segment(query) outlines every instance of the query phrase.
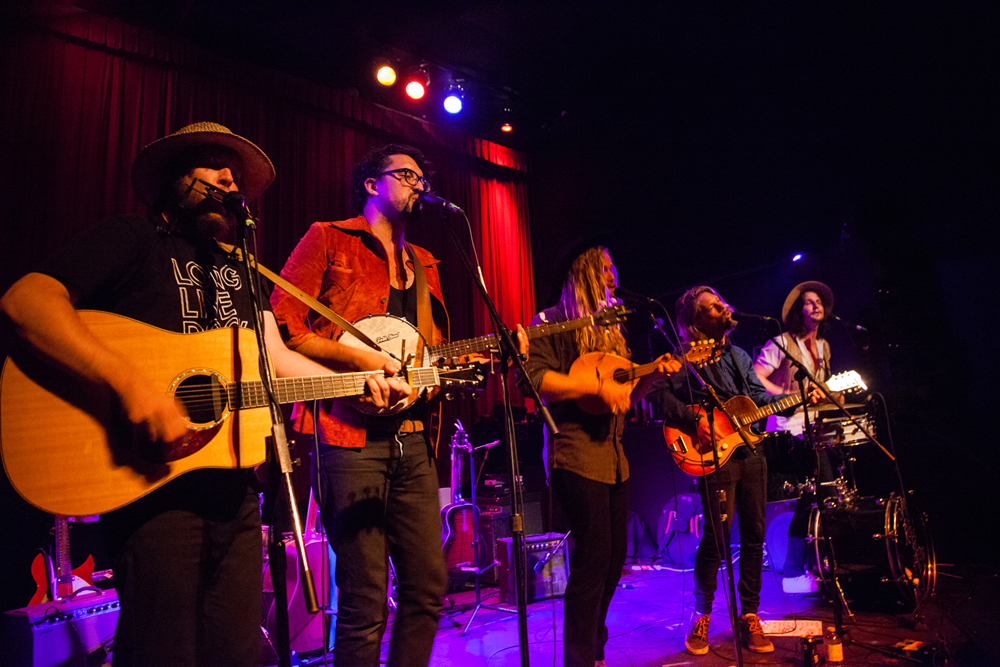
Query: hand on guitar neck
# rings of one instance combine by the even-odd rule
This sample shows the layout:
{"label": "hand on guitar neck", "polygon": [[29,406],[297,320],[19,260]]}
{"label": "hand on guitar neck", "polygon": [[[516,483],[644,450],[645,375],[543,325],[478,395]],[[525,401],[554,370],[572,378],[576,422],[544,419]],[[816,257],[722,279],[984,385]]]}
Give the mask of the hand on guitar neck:
{"label": "hand on guitar neck", "polygon": [[373,350],[366,350],[356,349],[359,358],[356,364],[357,370],[366,371],[377,371],[368,376],[366,394],[358,399],[362,403],[374,408],[377,412],[381,412],[408,398],[414,390],[406,381],[396,376],[401,369],[401,364],[384,353]]}

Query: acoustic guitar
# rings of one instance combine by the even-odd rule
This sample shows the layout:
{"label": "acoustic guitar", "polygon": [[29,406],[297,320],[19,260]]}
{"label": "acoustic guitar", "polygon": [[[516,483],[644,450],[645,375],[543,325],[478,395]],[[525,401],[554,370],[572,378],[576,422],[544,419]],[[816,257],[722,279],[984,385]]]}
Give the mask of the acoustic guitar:
{"label": "acoustic guitar", "polygon": [[[80,380],[27,353],[6,360],[0,380],[0,455],[13,487],[30,503],[49,513],[76,516],[103,514],[130,503],[188,471],[205,468],[251,468],[265,461],[265,439],[272,429],[267,399],[260,377],[255,333],[246,328],[228,328],[188,334],[167,331],[121,316],[97,311],[80,311],[81,319],[95,336],[124,358],[134,359],[146,379],[185,406],[190,435],[174,448],[155,446],[138,435],[109,388]],[[279,403],[363,395],[371,371],[276,379],[274,390]],[[478,364],[402,369],[402,377],[413,386],[482,386],[487,372]]]}
{"label": "acoustic guitar", "polygon": [[[451,441],[451,476],[452,502],[441,510],[442,540],[442,548],[449,573],[453,574],[465,567],[482,565],[485,557],[485,545],[479,536],[478,529],[480,512],[477,506],[463,499],[461,491],[462,479],[462,452],[469,452],[470,457],[472,448],[467,435],[460,422],[457,422],[457,429]],[[476,560],[475,544],[479,545],[479,561]]]}
{"label": "acoustic guitar", "polygon": [[[677,465],[687,474],[693,476],[704,476],[725,465],[734,452],[743,445],[753,447],[764,438],[750,429],[752,424],[769,416],[802,404],[801,397],[794,395],[760,408],[748,396],[735,396],[724,403],[724,411],[713,409],[713,416],[719,453],[719,462],[717,466],[710,442],[703,442],[689,432],[664,425],[664,435],[668,447]],[[832,377],[825,382],[833,393],[855,389],[865,390],[867,386],[856,371],[848,371]],[[702,415],[707,414],[701,406],[688,406],[694,411]]]}
{"label": "acoustic guitar", "polygon": [[[297,547],[291,538],[283,540],[286,560],[285,583],[287,592],[289,637],[291,650],[301,653],[314,651],[324,648],[324,638],[328,636],[329,626],[324,627],[324,623],[335,623],[337,587],[330,577],[335,568],[336,556],[329,548],[329,544],[319,522],[318,506],[312,493],[310,493],[306,518],[303,528],[303,540],[307,560],[314,577],[317,598],[322,606],[328,598],[331,602],[331,613],[310,614],[306,607],[305,592],[301,585],[300,564]],[[277,613],[271,569],[269,559],[264,566],[262,588],[265,595],[267,610],[265,623],[270,636],[274,637],[277,630]]]}

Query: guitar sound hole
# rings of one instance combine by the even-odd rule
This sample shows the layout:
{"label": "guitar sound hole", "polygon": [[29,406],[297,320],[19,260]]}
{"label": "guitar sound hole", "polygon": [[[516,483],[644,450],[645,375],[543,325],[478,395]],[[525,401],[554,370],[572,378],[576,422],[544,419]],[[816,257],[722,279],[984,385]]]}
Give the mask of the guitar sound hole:
{"label": "guitar sound hole", "polygon": [[228,399],[225,388],[216,375],[212,374],[199,374],[189,376],[181,381],[177,387],[175,397],[184,405],[188,415],[189,421],[195,425],[213,424],[221,421],[228,408]]}

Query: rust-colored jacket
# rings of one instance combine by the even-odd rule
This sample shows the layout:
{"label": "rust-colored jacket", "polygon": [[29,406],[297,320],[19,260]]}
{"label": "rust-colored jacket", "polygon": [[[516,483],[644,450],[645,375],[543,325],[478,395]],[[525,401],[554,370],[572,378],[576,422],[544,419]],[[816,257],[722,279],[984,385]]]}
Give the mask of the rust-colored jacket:
{"label": "rust-colored jacket", "polygon": [[[390,287],[388,264],[379,241],[375,238],[366,219],[360,216],[344,221],[314,223],[293,251],[281,272],[283,277],[352,323],[370,314],[386,314]],[[343,330],[279,287],[275,287],[271,299],[273,312],[287,346],[293,351],[312,335],[334,340]],[[322,401],[319,415],[320,441],[329,445],[360,448],[365,444],[365,416],[341,400]],[[416,255],[424,267],[431,296],[444,305],[436,259],[427,250],[413,245]],[[295,431],[308,434],[315,432],[311,404],[296,404],[293,417]],[[428,343],[435,346],[444,341],[446,335],[435,322],[433,340]]]}

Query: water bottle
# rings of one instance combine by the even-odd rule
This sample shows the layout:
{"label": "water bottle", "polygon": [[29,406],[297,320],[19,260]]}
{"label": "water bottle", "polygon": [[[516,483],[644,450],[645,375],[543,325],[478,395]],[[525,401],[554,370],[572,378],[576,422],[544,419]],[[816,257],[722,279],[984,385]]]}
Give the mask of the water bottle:
{"label": "water bottle", "polygon": [[838,664],[843,661],[843,644],[839,635],[837,635],[835,627],[829,626],[827,629],[827,633],[824,637],[824,642],[826,649],[827,664]]}

